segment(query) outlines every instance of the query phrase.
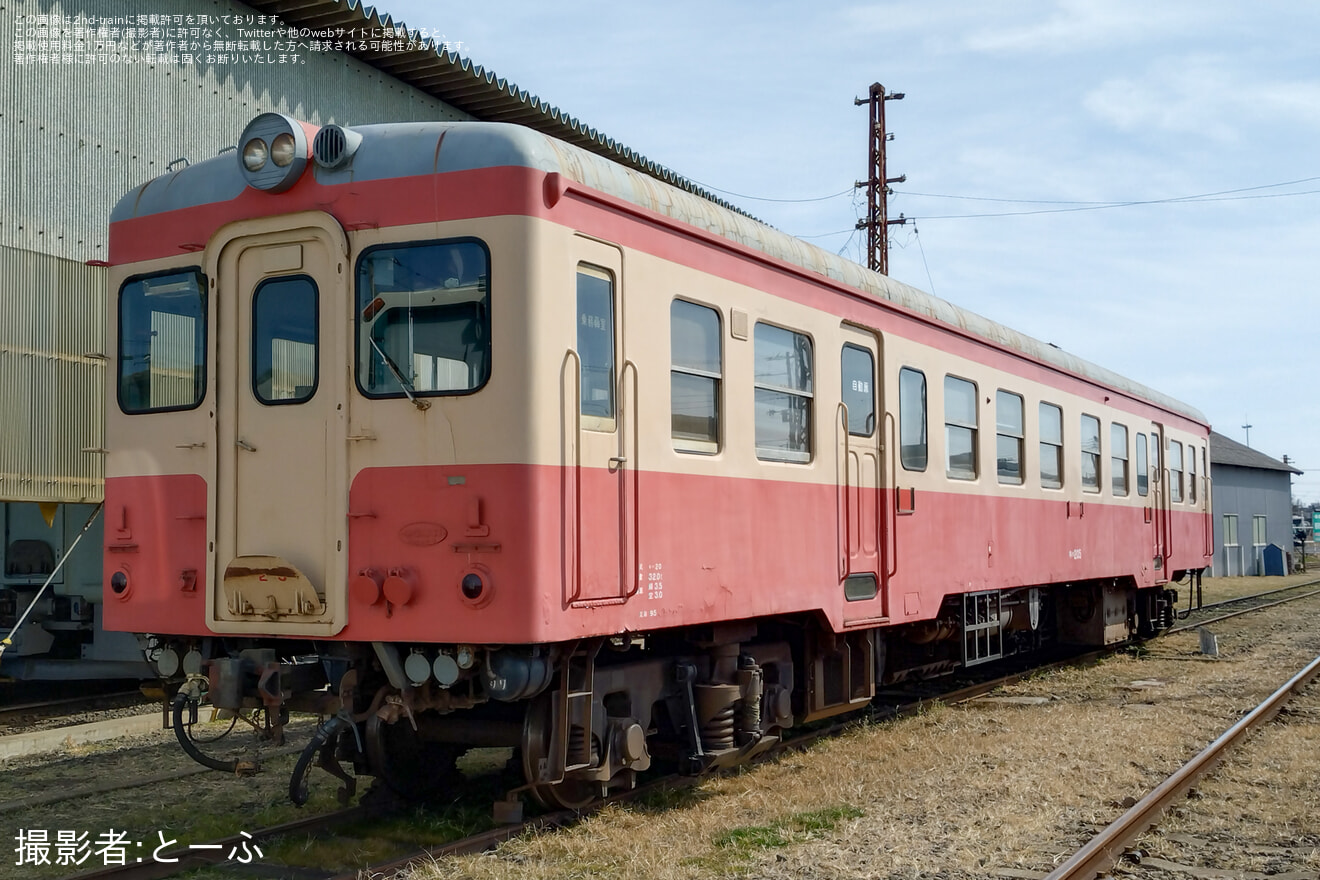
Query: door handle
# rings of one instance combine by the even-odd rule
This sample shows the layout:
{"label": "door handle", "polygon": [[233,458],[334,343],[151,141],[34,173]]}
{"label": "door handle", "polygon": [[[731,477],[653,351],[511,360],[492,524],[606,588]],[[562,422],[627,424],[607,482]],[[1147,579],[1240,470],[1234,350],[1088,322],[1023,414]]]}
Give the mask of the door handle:
{"label": "door handle", "polygon": [[250,452],[256,452],[258,449],[242,439],[237,439],[235,442],[238,447]]}

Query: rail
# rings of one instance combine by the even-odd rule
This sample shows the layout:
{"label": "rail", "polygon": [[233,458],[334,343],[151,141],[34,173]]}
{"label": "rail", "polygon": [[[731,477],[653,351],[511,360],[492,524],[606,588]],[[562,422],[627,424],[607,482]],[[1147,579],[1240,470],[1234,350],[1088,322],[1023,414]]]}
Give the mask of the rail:
{"label": "rail", "polygon": [[1273,718],[1293,696],[1320,674],[1319,655],[1269,697],[1102,831],[1047,877],[1046,880],[1090,880],[1114,866],[1127,847],[1155,823],[1170,805],[1189,790],[1197,780],[1209,772],[1254,729]]}

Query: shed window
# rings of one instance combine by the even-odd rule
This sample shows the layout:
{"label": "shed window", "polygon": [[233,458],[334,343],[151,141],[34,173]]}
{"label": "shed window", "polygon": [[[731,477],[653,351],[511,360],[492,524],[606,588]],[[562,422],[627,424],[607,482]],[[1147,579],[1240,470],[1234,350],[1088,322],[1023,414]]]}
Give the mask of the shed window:
{"label": "shed window", "polygon": [[972,480],[977,479],[977,463],[976,452],[978,427],[977,404],[977,387],[973,382],[956,377],[946,375],[944,382],[944,397],[946,436],[946,473],[951,479]]}
{"label": "shed window", "polygon": [[811,340],[805,335],[764,323],[756,323],[754,333],[754,391],[755,443],[757,457],[764,460],[795,462],[810,461],[811,405],[813,394],[813,356]]}

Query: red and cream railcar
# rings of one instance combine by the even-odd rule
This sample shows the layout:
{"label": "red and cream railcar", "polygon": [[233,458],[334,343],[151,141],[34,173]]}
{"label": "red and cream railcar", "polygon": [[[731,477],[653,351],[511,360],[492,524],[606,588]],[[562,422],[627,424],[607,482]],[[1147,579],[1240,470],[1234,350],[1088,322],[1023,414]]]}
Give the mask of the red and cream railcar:
{"label": "red and cream railcar", "polygon": [[246,128],[239,150],[151,181],[122,200],[111,221],[111,405],[107,422],[106,624],[157,636],[162,673],[188,676],[219,707],[264,707],[277,729],[287,707],[338,713],[339,757],[414,792],[470,744],[517,744],[532,791],[549,802],[575,804],[666,755],[694,769],[736,759],[772,740],[785,726],[865,703],[879,683],[979,663],[1051,641],[1108,644],[1169,623],[1175,598],[1169,583],[1202,570],[1211,555],[1205,418],[1192,408],[666,184],[522,127],[483,123],[430,123],[318,128],[266,113]]}

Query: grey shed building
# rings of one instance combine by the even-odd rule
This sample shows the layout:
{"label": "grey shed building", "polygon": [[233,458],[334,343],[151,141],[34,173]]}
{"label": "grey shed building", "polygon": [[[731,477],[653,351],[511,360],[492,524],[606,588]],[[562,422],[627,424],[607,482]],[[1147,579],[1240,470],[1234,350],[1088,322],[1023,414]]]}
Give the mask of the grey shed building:
{"label": "grey shed building", "polygon": [[1212,431],[1209,440],[1215,549],[1212,576],[1260,575],[1265,573],[1265,550],[1272,544],[1291,554],[1293,544],[1291,490],[1291,477],[1303,471]]}
{"label": "grey shed building", "polygon": [[[187,161],[205,159],[233,145],[246,124],[262,112],[277,111],[314,124],[476,119],[523,124],[718,202],[714,196],[436,42],[353,0],[17,0],[0,7],[0,282],[0,638],[14,626],[103,495],[105,265],[108,216],[121,195]],[[102,633],[99,623],[102,533],[98,523],[59,573],[4,656],[0,674],[29,678],[136,675],[144,666],[134,637]]]}

